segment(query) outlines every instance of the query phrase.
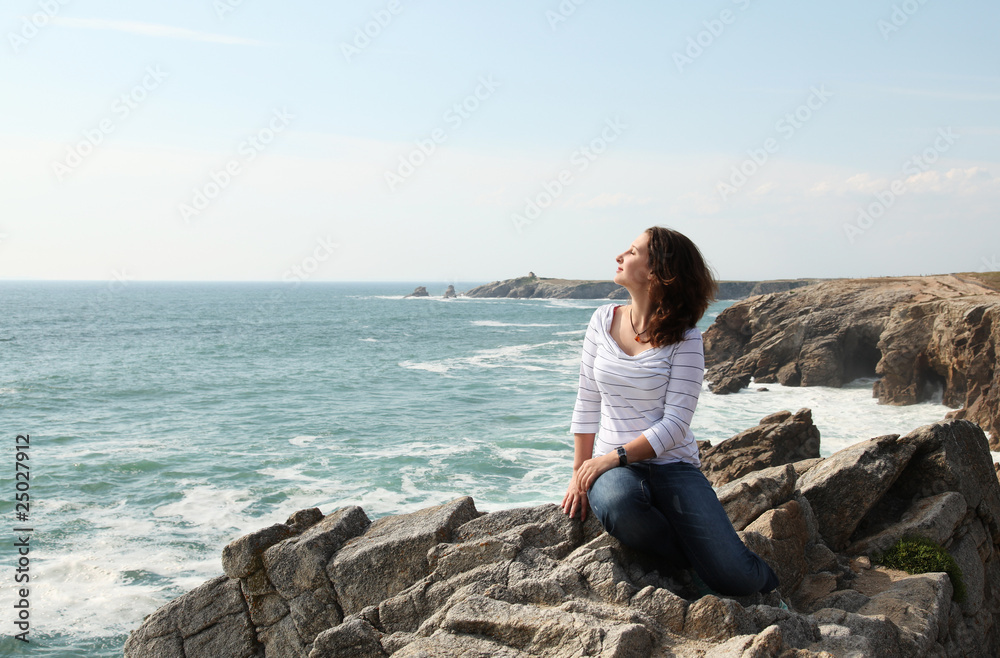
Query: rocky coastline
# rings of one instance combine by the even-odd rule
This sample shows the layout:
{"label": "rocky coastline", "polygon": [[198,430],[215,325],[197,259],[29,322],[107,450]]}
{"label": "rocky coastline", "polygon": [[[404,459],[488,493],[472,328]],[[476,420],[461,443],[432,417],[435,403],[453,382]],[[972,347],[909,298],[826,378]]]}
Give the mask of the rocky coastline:
{"label": "rocky coastline", "polygon": [[[487,298],[553,298],[576,299],[628,299],[628,294],[626,290],[612,281],[578,280],[538,277],[531,273],[527,276],[492,282],[464,292],[463,296]],[[822,279],[790,279],[786,280],[756,281],[720,281],[717,298],[721,300],[742,299],[749,296],[793,289],[815,283]]]}
{"label": "rocky coastline", "polygon": [[1000,450],[1000,368],[996,365],[1000,340],[1000,293],[972,275],[941,275],[933,276],[832,280],[797,289],[750,297],[724,310],[705,333],[706,377],[714,393],[735,392],[753,382],[801,386],[817,385],[839,387],[861,376],[877,377],[872,393],[881,403],[898,405],[913,404],[940,394],[943,403],[955,409],[947,417],[972,420],[990,433],[991,446]]}
{"label": "rocky coastline", "polygon": [[[824,459],[818,456],[818,434],[807,410],[770,414],[760,425],[714,447],[704,446],[706,472],[720,484],[718,495],[743,540],[778,571],[781,593],[740,598],[695,594],[686,574],[656,564],[618,544],[591,518],[585,523],[567,518],[555,504],[481,514],[468,496],[413,513],[370,520],[360,507],[343,507],[325,515],[315,508],[294,512],[287,521],[233,540],[222,553],[223,574],[153,612],[130,636],[123,651],[128,658],[372,657],[489,656],[725,656],[803,658],[809,656],[997,656],[1000,652],[1000,487],[982,430],[972,422],[956,420],[863,441]],[[902,537],[921,536],[943,546],[960,567],[965,596],[956,600],[952,577],[942,572],[908,574],[878,565],[878,555]]]}

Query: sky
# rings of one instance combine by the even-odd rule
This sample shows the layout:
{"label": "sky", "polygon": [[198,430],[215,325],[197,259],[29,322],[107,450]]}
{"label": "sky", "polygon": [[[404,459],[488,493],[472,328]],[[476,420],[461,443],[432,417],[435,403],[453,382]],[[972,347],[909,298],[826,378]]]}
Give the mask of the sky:
{"label": "sky", "polygon": [[995,0],[848,0],[836,3],[748,0],[688,3],[627,0],[358,1],[177,0],[167,3],[90,0],[8,0],[0,14],[0,280],[373,281],[447,282],[496,280],[523,275],[592,279],[612,279],[616,257],[646,226],[666,225],[692,237],[721,279],[888,276],[1000,269],[1000,10]]}

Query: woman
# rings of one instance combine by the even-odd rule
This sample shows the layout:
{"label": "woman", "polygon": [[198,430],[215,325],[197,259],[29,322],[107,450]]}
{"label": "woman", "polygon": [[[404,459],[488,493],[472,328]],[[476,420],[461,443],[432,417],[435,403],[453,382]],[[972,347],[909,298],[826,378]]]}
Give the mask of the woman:
{"label": "woman", "polygon": [[690,428],[705,371],[701,332],[695,327],[717,290],[715,282],[697,247],[682,234],[659,226],[647,229],[616,260],[619,265],[614,281],[628,290],[632,298],[628,306],[605,305],[595,310],[587,330],[581,362],[580,384],[571,426],[575,436],[574,472],[562,504],[565,514],[586,519],[588,504],[607,531],[627,546],[655,556],[677,569],[692,568],[708,587],[725,594],[738,596],[771,591],[779,584],[775,573],[762,559],[743,545],[707,479],[701,474],[697,444]]}

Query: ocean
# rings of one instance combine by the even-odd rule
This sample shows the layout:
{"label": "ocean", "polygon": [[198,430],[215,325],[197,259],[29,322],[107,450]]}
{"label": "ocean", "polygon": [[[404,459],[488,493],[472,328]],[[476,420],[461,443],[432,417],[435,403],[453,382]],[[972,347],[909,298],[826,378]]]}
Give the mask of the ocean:
{"label": "ocean", "polygon": [[[316,506],[326,513],[345,505],[361,505],[371,518],[412,511],[470,494],[481,512],[561,501],[572,467],[572,439],[569,430],[583,336],[590,316],[603,300],[441,299],[447,284],[426,285],[432,298],[405,298],[415,283],[156,283],[112,282],[0,282],[0,427],[9,464],[0,470],[5,541],[0,553],[0,654],[43,656],[120,657],[128,633],[158,607],[220,573],[222,547],[243,534],[283,520],[295,510]],[[693,423],[697,437],[715,443],[753,425],[771,412],[810,407],[822,437],[822,455],[881,434],[902,433],[943,418],[948,408],[933,402],[907,407],[881,406],[871,396],[872,380],[859,380],[842,389],[757,386],[723,397],[704,390]],[[16,435],[30,435],[28,453],[30,509],[21,522],[14,516]],[[29,645],[14,639],[21,587],[29,587]],[[21,527],[31,527],[26,584],[15,584]],[[703,331],[729,302],[715,302],[700,325]],[[475,284],[454,283],[460,292]]]}

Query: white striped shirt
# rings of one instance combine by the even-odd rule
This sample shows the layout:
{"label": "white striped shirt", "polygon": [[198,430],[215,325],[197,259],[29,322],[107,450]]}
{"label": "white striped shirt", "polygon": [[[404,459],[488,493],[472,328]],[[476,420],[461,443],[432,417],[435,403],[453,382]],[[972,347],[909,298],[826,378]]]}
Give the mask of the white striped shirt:
{"label": "white striped shirt", "polygon": [[586,333],[582,353],[578,394],[572,416],[571,429],[572,433],[595,434],[594,456],[600,456],[628,443],[643,433],[657,455],[648,461],[655,463],[685,462],[700,466],[697,444],[690,426],[701,390],[704,371],[704,356],[701,332],[696,328],[688,329],[680,342],[646,350],[633,357],[625,353],[609,333],[616,305],[610,304],[598,308],[593,314]]}

